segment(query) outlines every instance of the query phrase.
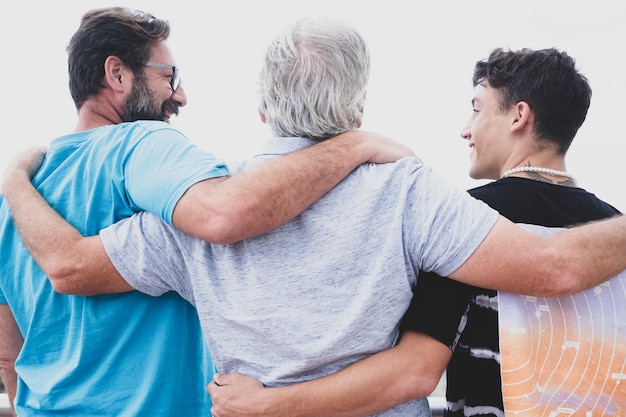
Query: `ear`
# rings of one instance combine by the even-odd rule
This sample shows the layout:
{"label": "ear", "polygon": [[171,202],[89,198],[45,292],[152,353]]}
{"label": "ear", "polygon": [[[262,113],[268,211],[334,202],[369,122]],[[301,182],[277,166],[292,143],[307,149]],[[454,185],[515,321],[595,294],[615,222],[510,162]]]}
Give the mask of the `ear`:
{"label": "ear", "polygon": [[129,84],[130,86],[130,72],[121,59],[115,56],[110,56],[105,59],[104,68],[105,73],[104,78],[105,84],[114,90],[122,93]]}
{"label": "ear", "polygon": [[362,101],[359,105],[360,118],[357,122],[357,124],[356,129],[361,128],[362,124],[363,117],[364,113],[364,105],[366,100],[367,94],[367,92],[364,92]]}
{"label": "ear", "polygon": [[265,114],[260,110],[262,109],[258,109],[258,113],[262,122],[262,123],[266,123],[266,118]]}
{"label": "ear", "polygon": [[513,122],[511,130],[513,132],[521,132],[524,128],[529,127],[532,119],[531,116],[531,112],[532,112],[528,103],[522,101],[517,103],[514,107],[513,112]]}

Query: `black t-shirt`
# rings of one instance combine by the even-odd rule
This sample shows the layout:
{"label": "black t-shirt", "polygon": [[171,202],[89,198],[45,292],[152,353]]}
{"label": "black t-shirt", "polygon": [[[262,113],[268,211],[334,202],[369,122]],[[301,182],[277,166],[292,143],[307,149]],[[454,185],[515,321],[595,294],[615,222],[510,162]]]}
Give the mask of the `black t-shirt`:
{"label": "black t-shirt", "polygon": [[[447,390],[446,395],[449,408],[444,415],[450,417],[464,416],[464,408],[483,407],[487,415],[503,415],[498,327],[497,292],[465,285],[431,273],[420,272],[412,303],[402,323],[402,330],[413,330],[431,335],[454,350],[452,358],[447,368]],[[470,195],[483,201],[515,223],[525,223],[551,227],[566,227],[615,216],[620,213],[617,209],[581,188],[566,187],[523,178],[509,177],[469,190]]]}

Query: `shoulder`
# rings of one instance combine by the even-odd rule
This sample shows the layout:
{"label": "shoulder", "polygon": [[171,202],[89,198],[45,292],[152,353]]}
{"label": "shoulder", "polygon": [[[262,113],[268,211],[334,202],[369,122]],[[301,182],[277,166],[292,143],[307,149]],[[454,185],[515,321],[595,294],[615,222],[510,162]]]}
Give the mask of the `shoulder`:
{"label": "shoulder", "polygon": [[143,129],[149,131],[167,130],[171,130],[178,131],[178,129],[174,128],[168,123],[162,121],[154,120],[140,120],[138,121],[124,123],[120,125],[131,129],[136,128]]}
{"label": "shoulder", "polygon": [[473,197],[480,200],[497,209],[500,203],[507,205],[524,198],[528,191],[526,188],[529,184],[519,183],[517,178],[506,178],[487,183],[481,186],[473,188],[468,190],[468,193]]}
{"label": "shoulder", "polygon": [[505,188],[509,188],[509,185],[499,179],[498,181],[493,181],[483,185],[469,189],[468,188],[468,193],[474,197],[479,198],[479,196],[489,196],[501,192],[501,190]]}
{"label": "shoulder", "polygon": [[147,121],[142,120],[142,121],[123,123],[119,125],[119,129],[129,136],[133,136],[139,138],[165,137],[170,139],[175,138],[179,138],[187,141],[187,138],[185,134],[176,128],[165,122],[159,121]]}

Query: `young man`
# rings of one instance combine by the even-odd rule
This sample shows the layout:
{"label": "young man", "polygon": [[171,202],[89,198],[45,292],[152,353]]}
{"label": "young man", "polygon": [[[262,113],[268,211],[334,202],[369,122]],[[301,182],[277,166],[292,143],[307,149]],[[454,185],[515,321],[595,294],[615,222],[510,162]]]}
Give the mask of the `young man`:
{"label": "young man", "polygon": [[[565,52],[554,49],[509,51],[495,49],[486,60],[476,63],[473,79],[476,93],[472,101],[473,116],[462,131],[462,137],[468,141],[471,151],[470,177],[477,179],[494,179],[492,183],[468,191],[471,195],[485,202],[504,216],[517,223],[525,223],[551,227],[566,227],[619,215],[618,210],[577,185],[574,176],[566,171],[565,156],[579,128],[585,119],[592,95],[587,79],[576,68],[574,59]],[[498,330],[498,308],[497,291],[484,290],[474,295],[462,321],[463,325],[451,360],[447,368],[447,405],[446,416],[504,416]],[[446,309],[440,308],[433,314],[434,326],[445,327]],[[415,303],[426,302],[428,294],[421,293]],[[480,384],[475,383],[480,374]],[[407,325],[413,319],[409,315]]]}
{"label": "young man", "polygon": [[[149,14],[123,8],[106,8],[86,12],[68,47],[70,91],[79,114],[75,132],[53,140],[44,162],[34,179],[37,189],[83,233],[91,234],[138,211],[147,210],[187,232],[212,242],[229,243],[267,230],[295,216],[357,166],[373,157],[375,162],[386,162],[411,153],[401,146],[383,151],[391,143],[379,138],[365,141],[362,134],[351,133],[227,179],[225,164],[191,144],[184,135],[166,123],[187,103],[178,68],[166,43],[170,29],[168,23]],[[14,226],[6,201],[0,205],[0,323],[0,373],[18,415],[59,413],[65,415],[166,416],[179,415],[181,409],[188,415],[207,415],[211,404],[202,387],[211,380],[213,367],[202,338],[196,311],[176,293],[154,299],[138,292],[92,298],[63,296],[55,292],[24,246]]]}
{"label": "young man", "polygon": [[[154,295],[176,290],[197,307],[218,370],[248,373],[270,386],[280,386],[329,374],[376,352],[395,344],[399,321],[410,300],[419,268],[482,286],[539,295],[562,295],[591,287],[626,268],[626,219],[603,222],[545,237],[526,232],[470,196],[446,184],[414,158],[405,158],[394,164],[362,167],[296,219],[266,234],[229,246],[206,244],[160,222],[153,215],[141,214],[101,232],[100,236],[86,239],[59,218],[19,174],[13,176],[7,196],[25,241],[59,291],[90,294],[138,289]],[[347,28],[305,21],[270,46],[265,67],[261,111],[279,137],[271,143],[268,155],[281,154],[314,143],[308,138],[326,138],[319,126],[320,119],[328,123],[327,132],[359,126],[367,77],[367,54],[360,36]],[[358,409],[352,396],[332,405],[334,412],[370,414],[411,399],[398,396],[381,404]],[[425,400],[408,402],[380,415],[430,415]],[[79,265],[67,260],[70,252],[86,260]],[[111,259],[125,277],[118,276],[104,250],[103,242]],[[381,389],[394,377],[375,378]],[[360,379],[351,384],[359,387],[369,380]],[[343,75],[337,78],[329,77],[326,71]],[[217,408],[212,413],[226,416]],[[289,416],[299,411],[288,409]]]}

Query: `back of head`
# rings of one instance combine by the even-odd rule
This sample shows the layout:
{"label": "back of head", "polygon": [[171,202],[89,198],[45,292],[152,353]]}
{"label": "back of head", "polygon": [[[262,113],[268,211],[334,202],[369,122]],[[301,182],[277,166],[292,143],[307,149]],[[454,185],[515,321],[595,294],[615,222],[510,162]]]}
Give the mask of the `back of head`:
{"label": "back of head", "polygon": [[362,37],[351,27],[325,19],[310,18],[299,21],[283,34],[272,41],[267,50],[260,78],[260,109],[277,137],[303,137],[319,140],[325,139],[346,131],[360,127],[370,67],[368,47]]}
{"label": "back of head", "polygon": [[108,56],[118,56],[133,72],[138,73],[150,56],[153,43],[167,40],[170,30],[169,23],[144,12],[120,7],[112,7],[92,10],[84,14],[80,26],[71,39],[67,48],[68,56],[69,84],[71,94],[77,109],[89,98],[98,94],[103,85],[104,69],[104,62]]}
{"label": "back of head", "polygon": [[539,50],[524,49],[517,51],[505,51],[501,49],[495,49],[486,60],[480,61],[476,64],[473,79],[474,87],[484,81],[488,82],[489,86],[499,91],[501,108],[504,112],[520,101],[526,102],[532,110],[535,118],[534,131],[538,139],[555,143],[559,152],[565,154],[580,127],[585,120],[590,103],[592,91],[587,79],[577,70],[574,59],[565,52],[552,48]]}

